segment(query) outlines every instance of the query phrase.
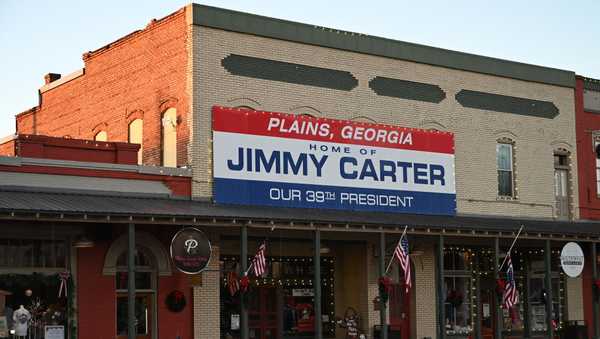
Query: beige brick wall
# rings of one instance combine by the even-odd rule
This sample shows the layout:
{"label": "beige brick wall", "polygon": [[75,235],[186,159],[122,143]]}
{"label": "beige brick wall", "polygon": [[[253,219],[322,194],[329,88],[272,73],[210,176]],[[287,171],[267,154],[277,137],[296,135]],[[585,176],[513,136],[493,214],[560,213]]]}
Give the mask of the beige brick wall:
{"label": "beige brick wall", "polygon": [[566,282],[567,302],[567,320],[584,320],[584,309],[583,294],[582,277],[580,276],[576,278],[565,277]]}
{"label": "beige brick wall", "polygon": [[416,334],[415,338],[420,338],[427,337],[436,338],[437,318],[436,291],[435,276],[435,251],[433,245],[422,245],[423,255],[417,256],[412,258],[415,269],[415,283],[414,294],[416,319],[413,323],[416,329]]}
{"label": "beige brick wall", "polygon": [[220,291],[219,260],[220,252],[219,247],[213,245],[212,250],[212,259],[209,264],[209,271],[202,272],[202,282],[201,286],[193,286],[193,326],[195,339],[220,339],[220,314],[219,310],[220,304]]}
{"label": "beige brick wall", "polygon": [[[553,183],[553,150],[560,147],[572,150],[572,173],[576,173],[574,111],[573,89],[492,76],[314,46],[195,26],[194,31],[193,89],[192,104],[194,119],[193,165],[195,182],[193,192],[194,196],[207,197],[211,196],[211,159],[210,148],[211,122],[210,109],[212,105],[234,106],[247,105],[260,110],[290,112],[310,112],[314,115],[332,118],[349,119],[364,116],[381,123],[412,127],[444,129],[455,133],[457,205],[459,213],[469,213],[537,217],[552,217],[554,200]],[[360,80],[358,87],[349,92],[231,75],[221,65],[221,60],[232,53],[350,71]],[[467,89],[554,102],[561,114],[553,120],[465,108],[457,103],[453,96],[462,89]],[[368,81],[377,75],[428,83],[437,84],[446,92],[447,98],[438,104],[378,96],[368,88]],[[515,157],[518,200],[509,202],[497,200],[497,180],[495,150],[496,139],[506,136],[516,141]],[[577,186],[571,186],[573,205],[577,207]]]}

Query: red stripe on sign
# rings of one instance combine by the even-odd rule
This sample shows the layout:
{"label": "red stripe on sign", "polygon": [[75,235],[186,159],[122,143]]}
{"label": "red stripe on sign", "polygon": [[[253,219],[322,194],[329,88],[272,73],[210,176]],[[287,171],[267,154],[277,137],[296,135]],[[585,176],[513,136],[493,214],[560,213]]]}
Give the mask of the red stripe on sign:
{"label": "red stripe on sign", "polygon": [[213,131],[236,133],[317,141],[391,148],[454,154],[454,133],[431,131],[379,124],[365,123],[343,120],[319,118],[298,115],[213,106],[212,110],[213,118]]}

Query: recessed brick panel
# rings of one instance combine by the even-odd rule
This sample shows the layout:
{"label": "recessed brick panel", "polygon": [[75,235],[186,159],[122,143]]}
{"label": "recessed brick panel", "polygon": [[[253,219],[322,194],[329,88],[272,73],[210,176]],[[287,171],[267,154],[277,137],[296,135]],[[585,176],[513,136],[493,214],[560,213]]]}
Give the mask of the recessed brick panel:
{"label": "recessed brick panel", "polygon": [[350,91],[358,85],[358,81],[350,72],[333,69],[309,66],[305,65],[247,56],[232,54],[221,60],[222,66],[232,74],[247,77],[312,86],[327,88],[346,91]]}
{"label": "recessed brick panel", "polygon": [[439,86],[431,84],[378,76],[369,81],[369,87],[378,95],[398,98],[403,99],[414,100],[434,103],[438,103],[446,98],[446,94]]}
{"label": "recessed brick panel", "polygon": [[474,108],[484,110],[508,113],[552,119],[559,115],[559,110],[552,102],[529,99],[483,92],[463,89],[455,96],[457,101],[464,107]]}

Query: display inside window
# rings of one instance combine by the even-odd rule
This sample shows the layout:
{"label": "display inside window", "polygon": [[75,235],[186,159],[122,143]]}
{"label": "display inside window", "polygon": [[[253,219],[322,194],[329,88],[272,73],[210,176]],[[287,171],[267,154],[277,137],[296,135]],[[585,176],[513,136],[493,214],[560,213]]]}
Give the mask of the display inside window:
{"label": "display inside window", "polygon": [[472,272],[473,258],[474,254],[470,249],[458,248],[447,248],[444,252],[444,305],[445,315],[444,326],[447,337],[454,338],[468,338],[473,330],[474,324],[472,292],[473,287]]}
{"label": "display inside window", "polygon": [[[312,258],[306,257],[275,257],[267,259],[267,271],[265,276],[259,278],[251,277],[245,297],[248,303],[249,327],[249,337],[257,339],[279,338],[278,333],[282,333],[283,339],[304,337],[309,338],[314,337],[315,318],[313,281],[314,269]],[[221,258],[222,262],[221,289],[221,338],[239,338],[240,292],[227,280],[238,278],[239,266],[239,257],[230,256]],[[321,260],[321,279],[323,335],[327,337],[335,337],[334,270],[334,258],[324,257]]]}
{"label": "display inside window", "polygon": [[[68,321],[71,314],[72,297],[61,290],[61,279],[58,273],[33,273],[29,274],[0,274],[0,316],[6,317],[8,324],[8,329],[15,331],[16,337],[43,338],[45,325],[61,326],[66,336],[69,332]],[[64,284],[71,284],[71,280],[67,279]],[[71,285],[68,290],[73,290]]]}

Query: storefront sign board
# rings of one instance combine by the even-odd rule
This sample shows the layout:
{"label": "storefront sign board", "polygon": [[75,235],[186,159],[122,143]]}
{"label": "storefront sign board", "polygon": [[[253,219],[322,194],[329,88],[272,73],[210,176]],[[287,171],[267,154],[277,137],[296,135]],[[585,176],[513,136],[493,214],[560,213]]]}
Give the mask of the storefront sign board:
{"label": "storefront sign board", "polygon": [[578,277],[582,273],[584,266],[584,256],[583,252],[581,248],[576,242],[570,242],[565,244],[561,252],[561,266],[565,274],[571,277]]}
{"label": "storefront sign board", "polygon": [[432,131],[377,124],[229,108],[216,106],[212,108],[213,126],[213,157],[214,197],[217,203],[307,208],[315,208],[448,215],[455,215],[456,201],[454,163],[454,137],[452,133]]}
{"label": "storefront sign board", "polygon": [[56,326],[52,325],[54,326],[45,326],[44,329],[45,336],[43,337],[46,339],[64,339],[65,337],[65,333],[64,326]]}
{"label": "storefront sign board", "polygon": [[189,227],[178,231],[172,239],[170,249],[171,257],[176,268],[182,272],[188,274],[197,274],[205,270],[209,263],[212,252],[211,244],[208,238],[203,232],[196,228]]}

